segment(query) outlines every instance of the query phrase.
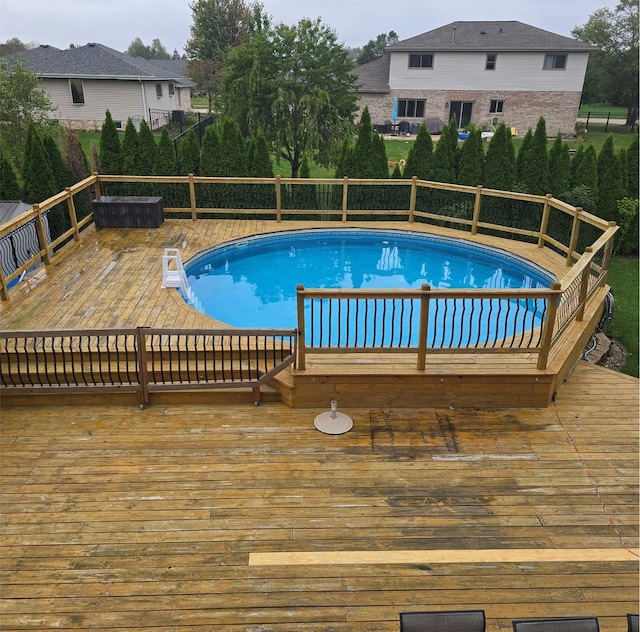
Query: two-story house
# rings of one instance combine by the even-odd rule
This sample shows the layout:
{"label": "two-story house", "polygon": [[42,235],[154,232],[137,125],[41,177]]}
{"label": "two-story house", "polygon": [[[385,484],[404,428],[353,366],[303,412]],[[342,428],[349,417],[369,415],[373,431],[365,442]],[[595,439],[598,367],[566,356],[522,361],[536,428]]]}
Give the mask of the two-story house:
{"label": "two-story house", "polygon": [[41,46],[15,54],[10,59],[21,60],[25,66],[34,72],[56,109],[52,116],[74,129],[100,129],[105,117],[105,111],[109,110],[117,126],[124,128],[127,119],[152,121],[155,112],[177,112],[191,110],[191,89],[195,84],[180,73],[175,62],[154,60],[133,57],[97,43],[90,43],[84,46],[62,50],[49,46]]}
{"label": "two-story house", "polygon": [[524,134],[528,128],[534,128],[540,116],[544,117],[549,135],[574,133],[589,53],[597,49],[591,45],[515,21],[458,21],[388,46],[383,57],[356,68],[360,109],[368,106],[374,126],[394,122],[407,124],[423,122],[428,119],[439,119],[446,125],[454,114],[461,128],[471,123],[486,130],[502,122]]}

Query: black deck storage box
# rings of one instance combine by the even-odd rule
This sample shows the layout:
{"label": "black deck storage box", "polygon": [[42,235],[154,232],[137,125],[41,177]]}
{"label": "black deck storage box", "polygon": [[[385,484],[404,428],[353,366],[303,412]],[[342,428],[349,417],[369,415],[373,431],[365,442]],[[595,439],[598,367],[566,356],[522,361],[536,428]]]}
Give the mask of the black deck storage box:
{"label": "black deck storage box", "polygon": [[145,228],[157,228],[164,222],[163,197],[127,196],[102,196],[92,201],[92,208],[96,228],[118,227]]}

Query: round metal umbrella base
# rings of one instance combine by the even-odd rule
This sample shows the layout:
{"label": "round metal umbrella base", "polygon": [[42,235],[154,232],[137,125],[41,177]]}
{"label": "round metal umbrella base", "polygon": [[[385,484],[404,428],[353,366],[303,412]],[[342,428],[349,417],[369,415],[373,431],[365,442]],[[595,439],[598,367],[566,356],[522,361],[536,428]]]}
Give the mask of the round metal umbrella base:
{"label": "round metal umbrella base", "polygon": [[351,418],[343,413],[329,411],[320,414],[315,418],[314,423],[315,428],[321,432],[334,435],[346,433],[353,427],[353,422]]}

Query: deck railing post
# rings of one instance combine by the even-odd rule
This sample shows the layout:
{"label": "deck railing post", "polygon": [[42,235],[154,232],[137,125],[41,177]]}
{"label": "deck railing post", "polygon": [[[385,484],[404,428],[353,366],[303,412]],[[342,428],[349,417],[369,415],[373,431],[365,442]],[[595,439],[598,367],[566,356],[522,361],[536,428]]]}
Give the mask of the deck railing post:
{"label": "deck railing post", "polygon": [[80,239],[78,228],[77,217],[73,195],[71,193],[71,188],[66,186],[65,190],[69,196],[67,200],[68,209],[71,223],[73,230],[73,237],[74,241],[79,241]]}
{"label": "deck railing post", "polygon": [[419,333],[418,350],[417,369],[423,372],[426,368],[426,358],[427,338],[428,318],[429,312],[430,288],[430,284],[422,284],[421,288],[420,307]]}
{"label": "deck railing post", "polygon": [[558,282],[553,282],[551,285],[552,294],[551,292],[548,299],[548,307],[542,328],[541,343],[541,350],[538,356],[537,369],[542,370],[546,370],[554,331],[558,305],[561,297],[561,284]]}
{"label": "deck railing post", "polygon": [[190,172],[188,176],[189,178],[189,191],[190,197],[191,217],[193,221],[197,220],[197,216],[196,207],[197,209],[196,195],[194,179],[194,174]]}
{"label": "deck railing post", "polygon": [[[614,242],[615,232],[608,240],[606,243],[603,255],[602,266],[608,272],[610,265],[611,260],[613,253]],[[614,221],[609,221],[608,224],[609,228],[613,228],[617,227],[617,223]],[[602,281],[606,280],[606,278]]]}
{"label": "deck railing post", "polygon": [[282,196],[281,187],[281,177],[279,174],[275,179],[275,184],[276,206],[276,220],[279,224],[282,220],[282,205],[281,200]]}
{"label": "deck railing post", "polygon": [[537,245],[539,249],[544,246],[546,234],[550,213],[551,208],[550,203],[552,196],[551,194],[547,194],[545,199],[539,232],[538,243]]}
{"label": "deck railing post", "polygon": [[36,230],[41,251],[43,251],[43,260],[46,265],[50,265],[51,261],[49,250],[49,245],[46,238],[46,233],[42,216],[42,212],[39,204],[34,204],[33,209],[35,214],[36,226]]}
{"label": "deck railing post", "polygon": [[579,234],[581,220],[580,217],[584,209],[577,207],[575,209],[570,240],[566,261],[566,266],[569,267],[572,265],[573,259],[573,253],[576,251]]}
{"label": "deck railing post", "polygon": [[137,374],[140,388],[137,392],[138,402],[141,408],[149,402],[148,377],[147,357],[146,348],[146,335],[145,331],[149,327],[136,327],[136,352]]}
{"label": "deck railing post", "polygon": [[[589,282],[591,266],[593,261],[593,256],[590,256],[588,261],[581,272],[578,308],[575,315],[576,321],[581,322],[584,317],[586,299],[589,289]],[[589,246],[584,249],[586,254],[592,255],[593,251],[593,247]]]}
{"label": "deck railing post", "polygon": [[95,197],[98,198],[102,195],[100,182],[99,177],[99,173],[97,172],[93,172],[92,176],[93,175],[95,179],[94,185],[95,193]]}
{"label": "deck railing post", "polygon": [[1,262],[0,263],[0,299],[4,301],[5,300],[9,300],[9,295],[6,280],[5,282],[5,277]]}
{"label": "deck railing post", "polygon": [[477,228],[481,210],[482,200],[482,194],[483,186],[478,184],[476,191],[474,205],[471,234],[473,235],[477,234]]}
{"label": "deck railing post", "polygon": [[298,333],[297,350],[297,368],[300,370],[305,370],[306,364],[305,352],[306,354],[305,336],[304,298],[304,287],[301,283],[296,286],[297,308],[297,329]]}
{"label": "deck railing post", "polygon": [[344,175],[343,184],[342,207],[342,222],[347,222],[348,200],[348,177]]}
{"label": "deck railing post", "polygon": [[412,176],[411,189],[410,196],[409,219],[409,223],[414,223],[414,216],[416,207],[417,193],[417,176]]}

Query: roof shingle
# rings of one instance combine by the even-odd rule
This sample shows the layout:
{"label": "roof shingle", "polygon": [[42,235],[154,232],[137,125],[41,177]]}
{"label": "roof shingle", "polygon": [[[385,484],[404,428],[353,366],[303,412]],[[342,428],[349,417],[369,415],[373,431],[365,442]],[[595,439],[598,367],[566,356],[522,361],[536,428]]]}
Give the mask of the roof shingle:
{"label": "roof shingle", "polygon": [[572,38],[563,36],[516,21],[457,21],[386,47],[388,52],[408,52],[414,50],[443,51],[563,51],[596,51],[596,47]]}

